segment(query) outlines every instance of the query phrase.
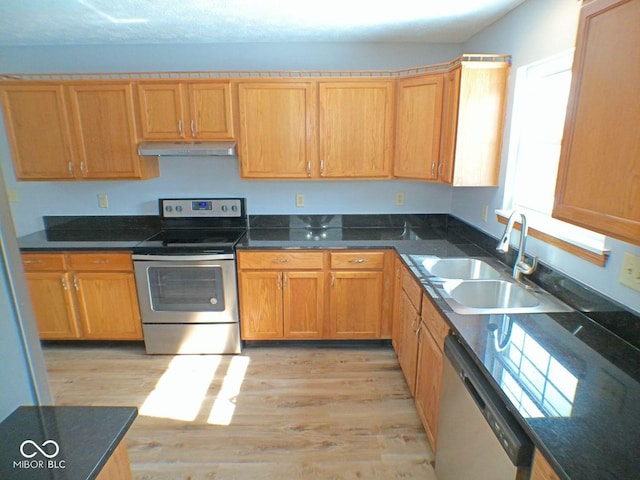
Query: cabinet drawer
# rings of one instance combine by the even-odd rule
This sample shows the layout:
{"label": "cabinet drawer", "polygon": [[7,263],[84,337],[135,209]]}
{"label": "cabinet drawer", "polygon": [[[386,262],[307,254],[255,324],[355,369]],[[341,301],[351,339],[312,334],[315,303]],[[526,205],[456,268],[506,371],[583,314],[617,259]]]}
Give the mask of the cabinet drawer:
{"label": "cabinet drawer", "polygon": [[441,350],[444,348],[444,339],[449,333],[449,326],[433,304],[430,299],[426,294],[423,294],[422,309],[422,320]]}
{"label": "cabinet drawer", "polygon": [[42,253],[25,253],[21,255],[25,272],[38,271],[61,271],[65,270],[65,258],[63,254],[59,253],[48,254]]}
{"label": "cabinet drawer", "polygon": [[281,270],[298,269],[307,269],[318,270],[323,269],[323,252],[275,251],[264,251],[238,252],[238,256],[237,260],[239,269],[258,269],[262,270],[269,269]]}
{"label": "cabinet drawer", "polygon": [[330,252],[331,264],[331,269],[345,269],[352,270],[354,269],[379,270],[383,269],[384,263],[384,252],[357,251],[357,252]]}
{"label": "cabinet drawer", "polygon": [[71,270],[95,271],[133,271],[132,259],[130,253],[97,253],[75,253],[69,255]]}
{"label": "cabinet drawer", "polygon": [[412,303],[416,309],[419,314],[421,310],[421,304],[423,292],[421,286],[408,269],[405,266],[402,271],[401,277],[402,281],[402,287],[405,292]]}

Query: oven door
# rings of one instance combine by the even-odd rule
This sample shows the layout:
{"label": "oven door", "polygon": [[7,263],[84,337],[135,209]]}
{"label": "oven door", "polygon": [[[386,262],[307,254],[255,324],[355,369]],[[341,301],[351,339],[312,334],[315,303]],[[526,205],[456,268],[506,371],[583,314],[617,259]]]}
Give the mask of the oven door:
{"label": "oven door", "polygon": [[133,255],[133,256],[140,307],[143,324],[156,323],[238,323],[237,285],[234,254],[198,255]]}

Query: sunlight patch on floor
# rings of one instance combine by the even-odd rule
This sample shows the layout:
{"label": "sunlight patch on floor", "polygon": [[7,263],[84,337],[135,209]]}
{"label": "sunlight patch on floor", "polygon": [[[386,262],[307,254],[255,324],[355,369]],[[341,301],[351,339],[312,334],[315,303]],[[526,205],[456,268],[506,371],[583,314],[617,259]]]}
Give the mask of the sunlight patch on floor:
{"label": "sunlight patch on floor", "polygon": [[237,399],[246,374],[250,359],[242,356],[234,356],[230,363],[220,391],[217,396],[208,419],[208,424],[219,425],[230,425],[236,406]]}
{"label": "sunlight patch on floor", "polygon": [[146,399],[139,411],[141,415],[165,418],[184,421],[191,421],[195,420],[200,410],[208,389],[215,376],[222,357],[218,355],[177,355],[171,362],[153,390]]}

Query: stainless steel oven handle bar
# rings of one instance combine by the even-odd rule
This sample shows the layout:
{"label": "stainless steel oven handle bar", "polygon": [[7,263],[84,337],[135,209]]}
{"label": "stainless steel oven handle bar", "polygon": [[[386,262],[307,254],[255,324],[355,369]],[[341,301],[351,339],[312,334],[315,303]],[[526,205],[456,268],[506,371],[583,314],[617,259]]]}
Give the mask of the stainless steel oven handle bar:
{"label": "stainless steel oven handle bar", "polygon": [[147,261],[200,261],[223,260],[235,260],[235,255],[231,253],[227,254],[205,254],[183,255],[171,255],[139,254],[132,255],[132,260]]}

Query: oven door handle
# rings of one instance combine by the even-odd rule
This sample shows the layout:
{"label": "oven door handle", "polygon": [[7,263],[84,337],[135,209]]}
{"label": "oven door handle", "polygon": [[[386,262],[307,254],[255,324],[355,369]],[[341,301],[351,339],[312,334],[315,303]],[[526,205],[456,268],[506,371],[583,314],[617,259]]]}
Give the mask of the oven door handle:
{"label": "oven door handle", "polygon": [[183,255],[168,255],[146,254],[133,254],[131,259],[141,261],[199,261],[222,260],[232,260],[236,257],[231,253],[227,254],[205,254]]}

